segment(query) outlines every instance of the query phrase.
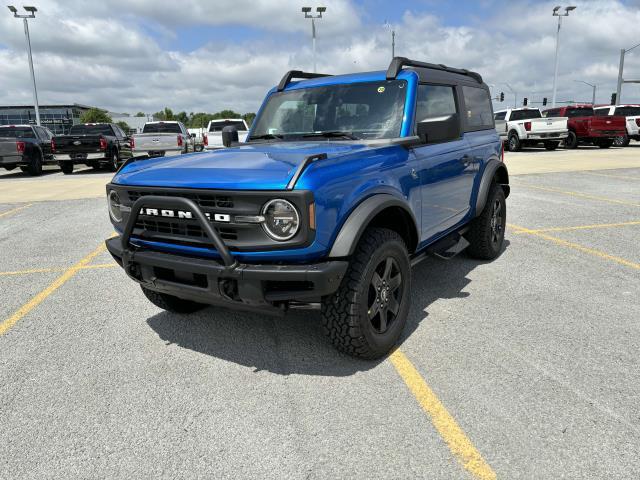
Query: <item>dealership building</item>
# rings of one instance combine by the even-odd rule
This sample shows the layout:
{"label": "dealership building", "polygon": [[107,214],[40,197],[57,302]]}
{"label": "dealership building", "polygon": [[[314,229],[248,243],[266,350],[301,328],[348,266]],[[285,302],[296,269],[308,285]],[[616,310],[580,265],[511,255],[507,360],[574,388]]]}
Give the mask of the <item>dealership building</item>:
{"label": "dealership building", "polygon": [[[53,133],[58,135],[67,133],[72,125],[80,123],[80,116],[88,110],[95,107],[79,104],[71,104],[67,105],[40,105],[39,109],[41,125],[50,129]],[[33,105],[23,105],[21,106],[0,106],[0,125],[36,124],[36,119],[35,110]],[[152,117],[133,117],[123,114],[108,112],[114,122],[123,121],[130,125],[131,130],[139,132],[146,121],[152,120]]]}

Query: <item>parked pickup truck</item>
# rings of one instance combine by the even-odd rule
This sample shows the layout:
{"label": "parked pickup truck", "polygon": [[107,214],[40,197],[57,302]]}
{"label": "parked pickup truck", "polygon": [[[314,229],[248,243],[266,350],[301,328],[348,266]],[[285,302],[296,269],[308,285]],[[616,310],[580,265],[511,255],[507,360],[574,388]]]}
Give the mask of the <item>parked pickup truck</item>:
{"label": "parked pickup truck", "polygon": [[614,137],[614,145],[620,147],[624,147],[629,144],[630,138],[640,142],[640,105],[611,105],[595,107],[594,110],[596,116],[610,116],[614,115],[619,116],[624,116],[626,119],[626,135]]}
{"label": "parked pickup truck", "polygon": [[503,250],[509,180],[493,118],[489,89],[478,73],[395,57],[386,71],[330,76],[294,71],[288,72],[276,87],[269,91],[245,143],[238,143],[238,131],[230,125],[221,133],[226,148],[179,158],[133,159],[116,174],[107,188],[109,216],[119,235],[106,241],[107,248],[129,277],[140,284],[146,297],[160,309],[189,314],[210,305],[282,315],[289,308],[320,308],[325,333],[340,351],[369,359],[385,355],[394,347],[406,323],[412,297],[419,297],[411,285],[411,266],[428,257],[449,258],[466,249],[470,257],[495,259]]}
{"label": "parked pickup truck", "polygon": [[625,118],[618,116],[607,117],[595,116],[593,105],[588,105],[570,105],[546,110],[542,113],[545,118],[558,117],[567,117],[569,130],[567,138],[564,142],[565,148],[577,148],[579,143],[592,144],[602,148],[609,148],[613,143],[615,137],[626,134]]}
{"label": "parked pickup truck", "polygon": [[47,128],[39,126],[29,125],[8,125],[4,126],[0,126],[0,166],[10,171],[18,167],[24,172],[36,177],[41,174],[43,169],[43,165],[47,163],[53,163],[54,161],[51,151],[51,139],[53,135]]}
{"label": "parked pickup truck", "polygon": [[122,131],[118,125],[111,123],[86,123],[72,126],[66,135],[55,136],[51,141],[51,148],[55,158],[64,174],[72,174],[75,164],[82,164],[96,168],[105,168],[115,172],[123,162],[131,156],[131,150],[128,136]]}
{"label": "parked pickup truck", "polygon": [[245,142],[249,129],[244,119],[238,118],[240,119],[218,119],[210,121],[207,128],[207,132],[204,136],[204,145],[206,150],[211,150],[223,148],[222,139],[222,130],[228,126],[232,126],[236,128],[238,132],[240,142]]}
{"label": "parked pickup truck", "polygon": [[141,134],[134,134],[131,138],[131,147],[134,156],[162,157],[192,152],[195,150],[195,141],[187,129],[181,122],[175,121],[155,121],[146,123]]}
{"label": "parked pickup truck", "polygon": [[561,141],[565,140],[568,136],[567,119],[562,117],[556,118],[543,118],[539,108],[517,108],[497,111],[494,115],[497,130],[500,137],[506,144],[509,151],[518,151],[524,146],[533,146],[543,143],[546,150],[555,150]]}

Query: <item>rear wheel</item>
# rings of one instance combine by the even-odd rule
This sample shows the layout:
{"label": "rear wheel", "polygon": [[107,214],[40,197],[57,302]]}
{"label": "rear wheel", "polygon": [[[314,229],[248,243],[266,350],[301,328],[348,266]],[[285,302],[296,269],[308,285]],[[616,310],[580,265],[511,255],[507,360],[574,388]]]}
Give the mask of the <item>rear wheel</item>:
{"label": "rear wheel", "polygon": [[27,173],[32,176],[38,176],[42,174],[43,168],[43,158],[41,152],[35,152],[31,160],[30,164],[26,167],[21,167],[22,171]]}
{"label": "rear wheel", "polygon": [[614,138],[613,144],[617,147],[625,147],[629,145],[630,141],[629,137],[625,135],[623,136],[618,136]]}
{"label": "rear wheel", "polygon": [[10,165],[12,166],[4,166],[5,170],[10,171],[14,170],[17,167],[14,165]]}
{"label": "rear wheel", "polygon": [[545,141],[544,144],[544,148],[549,151],[551,151],[556,150],[559,144],[559,142],[557,141]]}
{"label": "rear wheel", "polygon": [[206,307],[206,305],[176,297],[171,295],[150,290],[142,286],[142,291],[149,301],[158,307],[169,312],[186,314],[189,313],[193,313]]}
{"label": "rear wheel", "polygon": [[508,142],[508,150],[511,152],[515,152],[520,150],[521,148],[521,143],[517,134],[517,133],[514,132],[509,135]]}
{"label": "rear wheel", "polygon": [[107,169],[112,172],[114,172],[118,170],[119,164],[119,160],[118,155],[116,151],[114,151],[108,164],[107,165]]}
{"label": "rear wheel", "polygon": [[564,141],[564,147],[568,149],[574,149],[578,147],[578,141],[577,136],[574,131],[569,131],[567,138]]}
{"label": "rear wheel", "polygon": [[59,164],[62,171],[65,175],[71,174],[74,170],[74,166],[73,162],[63,161],[59,162]]}
{"label": "rear wheel", "polygon": [[378,358],[386,354],[394,347],[405,325],[410,303],[411,275],[409,257],[404,241],[395,231],[383,228],[374,228],[366,230],[357,247],[341,285],[335,293],[322,299],[322,318],[325,332],[338,350],[353,356],[370,359]]}
{"label": "rear wheel", "polygon": [[506,222],[506,201],[504,191],[500,185],[494,183],[491,188],[485,205],[480,215],[471,222],[470,229],[466,236],[470,243],[467,252],[474,258],[489,260],[497,257],[501,251],[503,246]]}

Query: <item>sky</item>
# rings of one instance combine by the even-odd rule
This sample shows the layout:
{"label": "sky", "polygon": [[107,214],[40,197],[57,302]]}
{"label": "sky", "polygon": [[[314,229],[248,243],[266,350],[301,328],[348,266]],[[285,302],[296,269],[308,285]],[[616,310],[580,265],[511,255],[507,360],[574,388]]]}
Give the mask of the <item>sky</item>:
{"label": "sky", "polygon": [[[387,23],[396,31],[396,55],[480,72],[496,96],[505,91],[506,102],[494,104],[495,108],[511,106],[514,97],[506,83],[516,92],[518,105],[527,96],[531,103],[551,99],[557,19],[551,15],[553,7],[563,3],[528,0],[465,0],[451,1],[423,0],[277,0],[182,0],[178,2],[151,0],[105,0],[100,2],[76,0],[30,0],[38,9],[37,18],[29,22],[39,104],[81,103],[123,113],[156,112],[167,106],[175,111],[210,112],[231,109],[244,113],[257,111],[265,93],[290,69],[312,70],[311,25],[301,12],[301,6],[327,6],[326,14],[316,23],[318,72],[335,74],[386,69],[391,57],[391,35]],[[558,101],[590,102],[593,90],[576,79],[597,85],[597,103],[608,103],[616,87],[620,49],[640,44],[640,0],[575,0],[576,9],[562,21],[558,85]],[[0,17],[0,105],[33,104],[23,25],[7,10]],[[625,79],[640,79],[640,47],[626,54]],[[623,103],[640,103],[640,83],[623,86]]]}

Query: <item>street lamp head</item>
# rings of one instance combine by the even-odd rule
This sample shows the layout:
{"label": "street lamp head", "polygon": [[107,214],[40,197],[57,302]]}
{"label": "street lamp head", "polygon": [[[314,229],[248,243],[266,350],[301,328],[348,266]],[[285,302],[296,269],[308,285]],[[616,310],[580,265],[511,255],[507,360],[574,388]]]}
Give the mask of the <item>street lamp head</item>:
{"label": "street lamp head", "polygon": [[37,12],[37,8],[33,6],[23,6],[24,10],[29,12],[33,14],[36,12]]}
{"label": "street lamp head", "polygon": [[556,6],[555,8],[554,6],[553,13],[555,15],[556,15],[558,11],[559,9],[560,11],[561,6]]}
{"label": "street lamp head", "polygon": [[578,7],[574,6],[568,6],[570,7],[566,7],[565,10],[567,13],[576,9]]}
{"label": "street lamp head", "polygon": [[301,11],[306,14],[311,12],[311,7],[302,7]]}
{"label": "street lamp head", "polygon": [[6,7],[15,15],[16,13],[17,15],[17,9],[13,6],[10,5]]}
{"label": "street lamp head", "polygon": [[326,12],[327,7],[326,9],[326,7],[317,7],[316,11],[321,14],[325,12]]}

